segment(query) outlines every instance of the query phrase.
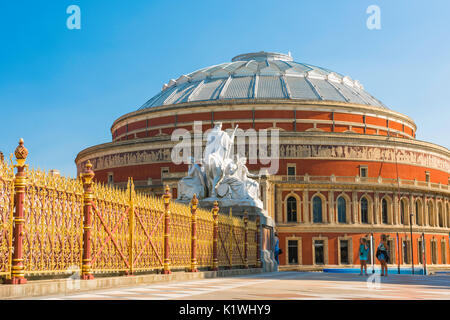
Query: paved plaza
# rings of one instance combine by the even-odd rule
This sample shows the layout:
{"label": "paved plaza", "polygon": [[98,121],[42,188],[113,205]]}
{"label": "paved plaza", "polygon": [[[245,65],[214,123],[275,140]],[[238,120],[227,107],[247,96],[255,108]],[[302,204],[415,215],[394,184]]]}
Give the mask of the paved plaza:
{"label": "paved plaza", "polygon": [[37,299],[101,300],[122,299],[129,300],[169,300],[173,299],[190,300],[231,300],[235,299],[254,300],[280,300],[339,299],[366,300],[364,299],[450,299],[450,275],[446,274],[430,276],[392,274],[387,277],[373,277],[367,281],[369,277],[352,274],[340,274],[316,272],[297,272],[281,272],[222,278],[206,279],[190,281],[163,283],[130,287],[124,287],[107,290],[87,292],[78,294],[63,296],[42,297]]}

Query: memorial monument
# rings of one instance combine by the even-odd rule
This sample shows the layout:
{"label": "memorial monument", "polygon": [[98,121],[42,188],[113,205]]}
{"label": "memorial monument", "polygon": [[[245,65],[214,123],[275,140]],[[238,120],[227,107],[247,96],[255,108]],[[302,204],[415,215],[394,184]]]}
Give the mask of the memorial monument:
{"label": "memorial monument", "polygon": [[263,205],[260,196],[259,182],[254,179],[260,179],[259,175],[251,174],[246,166],[246,158],[239,155],[234,155],[233,149],[234,145],[234,138],[237,126],[231,137],[226,132],[222,130],[222,124],[218,121],[208,135],[201,167],[192,156],[187,176],[180,180],[178,184],[179,195],[177,200],[184,201],[190,201],[194,193],[201,202],[208,203],[218,201],[221,207],[236,207],[237,212],[241,212],[243,207],[253,207],[254,209],[250,214],[263,209]]}
{"label": "memorial monument", "polygon": [[[259,180],[261,175],[251,174],[246,165],[247,158],[234,153],[234,141],[237,125],[231,136],[226,132],[222,130],[222,123],[218,121],[208,135],[202,161],[201,166],[191,157],[187,175],[178,182],[178,202],[189,203],[195,193],[199,201],[199,207],[212,208],[214,202],[218,201],[221,212],[228,213],[231,209],[232,215],[242,216],[245,210],[249,215],[249,219],[254,219],[258,214],[263,225],[262,232],[259,236],[265,239],[273,239],[274,222],[265,211],[261,200]],[[265,271],[274,271],[277,267],[273,257],[273,252],[269,249],[272,245],[267,243],[260,254]]]}

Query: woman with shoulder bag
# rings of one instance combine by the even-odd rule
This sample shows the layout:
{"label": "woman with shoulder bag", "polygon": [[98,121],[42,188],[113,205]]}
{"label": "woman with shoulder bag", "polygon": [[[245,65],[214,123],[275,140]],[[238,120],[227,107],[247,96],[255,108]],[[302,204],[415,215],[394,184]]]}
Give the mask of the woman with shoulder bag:
{"label": "woman with shoulder bag", "polygon": [[381,276],[387,276],[388,274],[387,262],[389,261],[388,248],[386,236],[385,234],[382,234],[380,243],[377,249],[376,256],[379,261],[380,261],[381,267]]}

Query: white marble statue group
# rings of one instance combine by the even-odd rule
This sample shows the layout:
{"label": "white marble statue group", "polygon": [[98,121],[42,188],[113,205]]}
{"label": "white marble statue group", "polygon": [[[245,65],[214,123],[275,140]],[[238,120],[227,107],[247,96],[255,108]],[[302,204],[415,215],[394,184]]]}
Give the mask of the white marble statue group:
{"label": "white marble statue group", "polygon": [[178,184],[178,200],[190,200],[195,193],[198,199],[228,201],[235,204],[240,202],[258,207],[262,207],[262,203],[260,199],[260,192],[259,183],[255,180],[250,178],[259,178],[259,176],[251,174],[245,164],[247,159],[238,155],[233,156],[234,139],[237,127],[231,136],[226,132],[222,130],[222,125],[220,122],[215,124],[214,128],[208,134],[202,165],[197,164],[192,156],[187,176],[180,180]]}

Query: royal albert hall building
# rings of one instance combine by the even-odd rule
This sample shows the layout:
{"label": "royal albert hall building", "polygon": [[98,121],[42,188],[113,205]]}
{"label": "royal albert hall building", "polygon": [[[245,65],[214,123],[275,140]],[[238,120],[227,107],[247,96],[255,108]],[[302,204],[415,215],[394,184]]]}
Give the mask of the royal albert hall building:
{"label": "royal albert hall building", "polygon": [[[204,131],[211,128],[216,121],[222,122],[224,129],[238,127],[245,129],[279,129],[279,169],[277,174],[264,176],[260,182],[262,198],[266,210],[275,222],[283,252],[280,256],[280,268],[322,268],[328,266],[349,266],[359,264],[358,252],[361,237],[373,236],[376,247],[382,234],[387,234],[392,266],[422,265],[425,251],[427,268],[449,265],[450,200],[449,183],[450,153],[447,148],[427,142],[416,140],[416,124],[410,117],[392,110],[367,92],[358,81],[321,67],[295,62],[291,56],[277,53],[259,52],[236,56],[232,61],[212,66],[184,75],[164,85],[162,90],[137,110],[119,117],[111,126],[112,142],[91,147],[80,152],[76,159],[79,173],[87,160],[91,161],[98,181],[125,187],[128,177],[133,177],[137,187],[143,191],[158,195],[163,194],[163,186],[168,185],[172,188],[173,197],[177,196],[177,182],[186,175],[188,164],[176,165],[171,161],[171,148],[179,142],[171,142],[171,134],[177,127],[193,131],[194,121],[202,121]],[[250,171],[257,174],[264,164],[247,164]],[[410,235],[412,223],[413,240]]]}

